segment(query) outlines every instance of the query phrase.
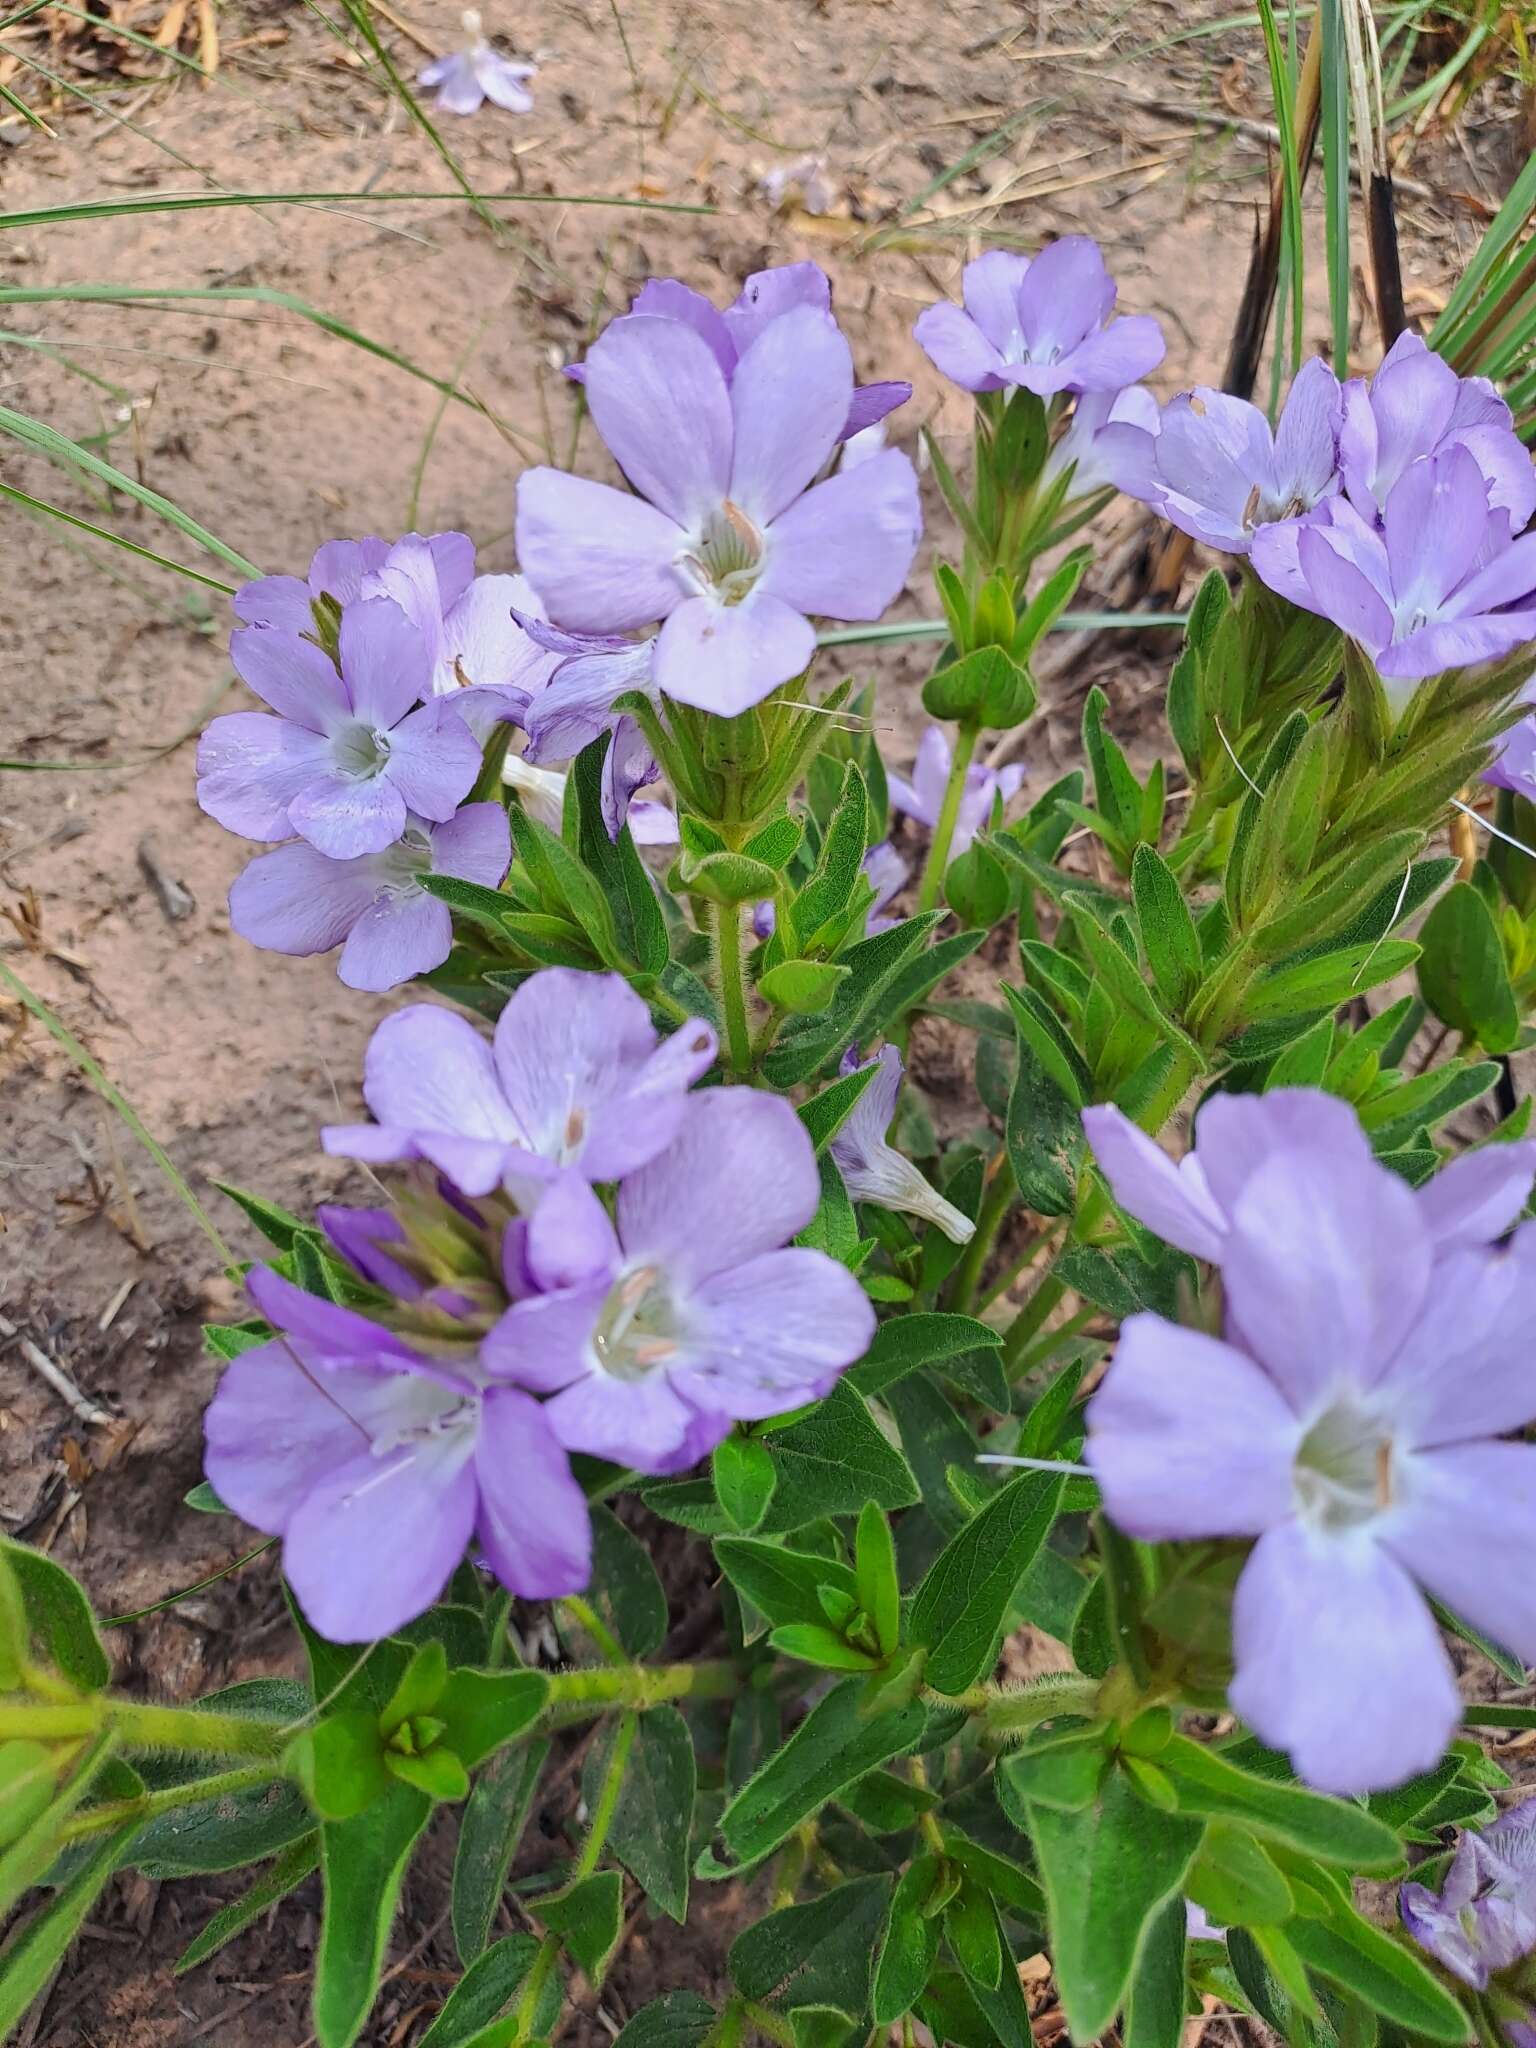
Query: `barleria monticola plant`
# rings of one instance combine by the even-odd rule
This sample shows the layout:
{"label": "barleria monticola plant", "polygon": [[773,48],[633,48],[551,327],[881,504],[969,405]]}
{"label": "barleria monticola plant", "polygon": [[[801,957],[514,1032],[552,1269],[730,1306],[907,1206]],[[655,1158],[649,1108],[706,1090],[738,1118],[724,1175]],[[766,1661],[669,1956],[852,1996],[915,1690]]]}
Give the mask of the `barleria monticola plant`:
{"label": "barleria monticola plant", "polygon": [[[0,1956],[0,2014],[11,2024],[45,1983],[112,1872],[253,1871],[184,1957],[194,1966],[319,1870],[314,2035],[344,2048],[366,2027],[409,1860],[444,1808],[457,1835],[450,1917],[464,1972],[420,2048],[551,2041],[570,1995],[598,1985],[642,1896],[664,1981],[669,1927],[726,1879],[748,1904],[720,2004],[678,1989],[629,2020],[622,2048],[1033,2041],[1019,1960],[1046,1955],[1073,2040],[1171,2048],[1206,2000],[1254,2015],[1297,2047],[1536,2039],[1536,1824],[1477,1731],[1536,1726],[1536,1708],[1473,1698],[1536,1659],[1535,1143],[1508,1071],[1536,1002],[1536,728],[1520,698],[1536,659],[1536,473],[1498,392],[1404,335],[1369,380],[1306,362],[1276,419],[1214,389],[1153,401],[1158,324],[1120,315],[1097,246],[1071,237],[1035,256],[984,253],[915,330],[935,373],[975,394],[972,455],[930,464],[957,540],[935,569],[945,625],[915,763],[882,761],[870,692],[818,652],[818,621],[876,622],[905,585],[921,533],[917,470],[889,434],[910,387],[859,380],[819,268],[765,269],[723,311],[681,281],[651,280],[574,373],[627,489],[540,467],[517,482],[517,576],[481,574],[464,534],[345,539],[237,594],[233,663],[262,708],[215,717],[198,749],[200,804],[258,850],[232,889],[234,943],[337,958],[349,988],[413,990],[367,1047],[363,1120],[320,1133],[366,1199],[304,1217],[232,1188],[250,1231],[242,1319],[206,1333],[219,1360],[199,1501],[277,1540],[307,1675],[164,1705],[118,1695],[83,1595],[57,1563],[10,1544],[0,1567],[0,1893],[41,1892]],[[1170,759],[1133,768],[1097,690],[1083,708],[1084,769],[1019,798],[1037,655],[1085,573],[1088,521],[1119,489],[1218,552],[1167,678]],[[493,1934],[526,1819],[571,1730],[584,1730],[580,1839],[519,1863],[519,1932]],[[943,1143],[906,1076],[913,1019],[935,1010],[970,1049],[975,1103]],[[711,1592],[673,1644],[647,1532],[681,1528]],[[1026,1627],[1056,1647],[1046,1677],[1002,1677],[1004,1641]],[[1355,1891],[1409,1873],[1396,1922]],[[1469,1146],[1451,1121],[1485,1097],[1498,1105]]]}

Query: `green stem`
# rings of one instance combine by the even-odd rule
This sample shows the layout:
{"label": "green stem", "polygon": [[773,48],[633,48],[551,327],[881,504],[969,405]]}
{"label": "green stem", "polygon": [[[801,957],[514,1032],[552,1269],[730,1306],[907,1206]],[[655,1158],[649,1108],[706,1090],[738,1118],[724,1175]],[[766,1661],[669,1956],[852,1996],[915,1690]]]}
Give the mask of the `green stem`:
{"label": "green stem", "polygon": [[726,1660],[705,1660],[698,1663],[655,1666],[627,1665],[621,1668],[582,1668],[549,1675],[549,1699],[541,1719],[546,1727],[593,1718],[614,1706],[638,1712],[681,1698],[725,1698],[733,1696],[742,1681],[735,1665]]}
{"label": "green stem", "polygon": [[558,1604],[570,1618],[589,1635],[606,1661],[617,1668],[627,1665],[629,1661],[622,1647],[588,1602],[577,1596],[569,1596]]}
{"label": "green stem", "polygon": [[110,1802],[92,1808],[64,1826],[62,1839],[66,1843],[129,1824],[142,1824],[177,1809],[269,1785],[279,1773],[273,1763],[255,1763],[193,1781],[148,1792],[140,1797]]}
{"label": "green stem", "polygon": [[639,1727],[639,1715],[631,1710],[619,1721],[612,1750],[593,1811],[588,1833],[575,1867],[572,1882],[578,1882],[595,1871],[615,1817],[622,1792],[625,1772]]}
{"label": "green stem", "polygon": [[1051,1313],[1067,1292],[1067,1285],[1053,1273],[1047,1273],[1027,1300],[1005,1333],[1002,1351],[1002,1362],[1005,1372],[1011,1377],[1018,1368],[1019,1362]]}
{"label": "green stem", "polygon": [[745,2001],[743,2011],[748,2023],[759,2032],[774,2042],[784,2044],[784,2048],[797,2048],[797,2037],[788,2019],[758,2001]]}
{"label": "green stem", "polygon": [[718,971],[722,1008],[726,1029],[727,1062],[733,1075],[742,1076],[748,1072],[753,1057],[748,1019],[743,946],[742,942],[743,908],[738,904],[721,904],[716,907]]}
{"label": "green stem", "polygon": [[120,1700],[97,1700],[73,1705],[0,1705],[0,1741],[26,1737],[42,1741],[70,1741],[93,1735],[106,1726],[114,1731],[122,1747],[128,1750],[168,1750],[206,1754],[277,1757],[285,1743],[285,1724],[242,1716],[160,1706]]}
{"label": "green stem", "polygon": [[979,1307],[983,1312],[1009,1291],[1022,1275],[1048,1249],[1053,1253],[1059,1247],[1064,1235],[1063,1231],[1047,1231],[1032,1240],[1012,1263],[997,1276],[981,1297]]}
{"label": "green stem", "polygon": [[918,906],[920,912],[931,911],[936,905],[946,871],[967,774],[980,736],[980,726],[964,725],[958,728],[950,772],[923,875]]}
{"label": "green stem", "polygon": [[558,1935],[548,1934],[542,1939],[515,2011],[514,2045],[529,2039],[533,2021],[550,1975],[558,1959],[561,1944]]}
{"label": "green stem", "polygon": [[958,1312],[969,1312],[994,1241],[1012,1200],[1013,1178],[1006,1155],[1000,1152],[992,1163],[993,1168],[973,1234],[955,1271],[949,1286],[949,1306]]}

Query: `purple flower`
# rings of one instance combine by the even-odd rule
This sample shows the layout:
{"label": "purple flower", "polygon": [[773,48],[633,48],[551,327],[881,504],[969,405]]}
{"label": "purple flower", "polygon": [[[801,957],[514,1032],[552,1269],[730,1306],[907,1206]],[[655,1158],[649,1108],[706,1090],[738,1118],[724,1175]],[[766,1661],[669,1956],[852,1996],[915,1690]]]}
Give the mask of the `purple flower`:
{"label": "purple flower", "polygon": [[916,475],[906,455],[889,450],[851,471],[813,482],[834,450],[854,397],[849,346],[824,311],[803,304],[768,320],[728,378],[708,340],[691,323],[646,311],[613,322],[587,357],[586,388],[596,427],[635,488],[633,495],[546,467],[523,472],[518,488],[517,545],[523,568],[556,622],[584,633],[617,634],[663,620],[654,655],[654,685],[670,697],[727,715],[743,710],[808,667],[816,645],[808,612],[844,619],[876,619],[902,588],[922,529]]}
{"label": "purple flower", "polygon": [[[1487,484],[1470,450],[1454,444],[1439,455],[1412,463],[1388,492],[1381,530],[1365,521],[1347,498],[1333,498],[1305,520],[1265,529],[1254,538],[1252,565],[1265,583],[1299,607],[1331,620],[1366,652],[1384,680],[1411,683],[1444,671],[1507,655],[1536,637],[1536,532],[1511,541],[1508,512],[1490,507]],[[1410,693],[1401,688],[1388,694],[1397,702]]]}
{"label": "purple flower", "polygon": [[[730,384],[740,359],[770,321],[798,308],[810,308],[821,313],[828,325],[836,327],[831,307],[831,284],[825,272],[812,262],[775,266],[749,276],[735,302],[722,313],[703,296],[675,279],[649,279],[631,304],[630,313],[677,320],[701,335]],[[843,441],[884,418],[911,397],[912,385],[901,380],[856,387],[838,439]],[[569,365],[564,374],[574,382],[586,382],[586,365]]]}
{"label": "purple flower", "polygon": [[687,1098],[671,1144],[621,1181],[612,1218],[580,1177],[565,1175],[530,1219],[529,1273],[549,1290],[514,1303],[481,1347],[487,1368],[547,1396],[544,1414],[561,1444],[652,1472],[677,1471],[714,1447],[735,1419],[762,1420],[822,1396],[867,1348],[876,1326],[873,1309],[854,1275],[821,1252],[786,1245],[811,1219],[820,1197],[810,1137],[787,1101],[754,1089],[729,1086]]}
{"label": "purple flower", "polygon": [[335,861],[299,839],[254,858],[231,886],[229,902],[232,928],[258,948],[301,957],[343,948],[337,974],[347,986],[377,994],[430,971],[445,962],[453,944],[449,906],[428,894],[420,881],[424,873],[443,873],[491,887],[498,886],[510,866],[511,848],[507,815],[499,803],[467,804],[445,823],[432,823],[408,814],[402,837],[381,852]]}
{"label": "purple flower", "polygon": [[1164,406],[1153,453],[1148,501],[1177,528],[1217,549],[1247,554],[1259,529],[1307,512],[1339,489],[1337,446],[1342,401],[1337,377],[1321,358],[1312,358],[1297,374],[1273,434],[1263,412],[1250,402],[1201,386]]}
{"label": "purple flower", "polygon": [[205,1470],[222,1499],[253,1526],[283,1539],[283,1571],[310,1623],[332,1642],[371,1642],[404,1626],[437,1600],[472,1541],[504,1585],[522,1598],[548,1598],[578,1592],[589,1578],[591,1539],[585,1499],[541,1406],[526,1394],[490,1380],[471,1354],[448,1365],[425,1359],[369,1319],[302,1292],[267,1269],[256,1269],[247,1282],[258,1309],[284,1334],[236,1358],[224,1371],[205,1418]]}
{"label": "purple flower", "polygon": [[660,1042],[645,1005],[620,976],[546,967],[513,992],[489,1044],[467,1019],[431,1005],[411,1005],[388,1018],[374,1031],[365,1059],[363,1093],[375,1124],[326,1128],[321,1137],[327,1152],[376,1162],[425,1158],[471,1198],[514,1183],[536,1192],[566,1166],[594,1181],[618,1179],[650,1161],[674,1139],[683,1116],[687,1090],[713,1063],[717,1040],[709,1025],[694,1019]]}
{"label": "purple flower", "polygon": [[[1507,789],[1529,802],[1536,802],[1536,712],[1505,731],[1497,740],[1495,756],[1480,778],[1490,785]],[[1531,702],[1531,692],[1528,685],[1518,702]]]}
{"label": "purple flower", "polygon": [[1070,236],[1050,244],[1034,258],[992,250],[964,266],[962,310],[946,300],[924,310],[914,328],[914,337],[943,375],[962,388],[977,393],[1021,387],[1044,397],[1065,391],[1118,391],[1142,377],[1162,360],[1165,348],[1160,325],[1149,315],[1114,318],[1116,287],[1106,272],[1100,248],[1091,238]]}
{"label": "purple flower", "polygon": [[1347,1105],[1308,1089],[1257,1097],[1217,1097],[1202,1111],[1194,1174],[1127,1140],[1122,1119],[1100,1108],[1084,1118],[1120,1202],[1172,1242],[1219,1261],[1227,1316],[1224,1341],[1144,1313],[1124,1322],[1113,1364],[1088,1409],[1088,1457],[1113,1520],[1147,1541],[1257,1538],[1235,1590],[1231,1704],[1267,1743],[1289,1752],[1300,1776],[1325,1790],[1351,1795],[1396,1784],[1438,1760],[1461,1715],[1455,1678],[1425,1593],[1527,1661],[1536,1659],[1536,1585],[1528,1566],[1536,1534],[1536,1445],[1498,1440],[1536,1417],[1528,1337],[1536,1302],[1536,1229],[1521,1228],[1506,1249],[1489,1246],[1529,1192],[1533,1146],[1470,1154],[1444,1186],[1415,1193],[1374,1158]]}
{"label": "purple flower", "polygon": [[1135,498],[1151,502],[1155,492],[1155,446],[1162,419],[1156,399],[1145,386],[1135,384],[1117,392],[1096,390],[1082,393],[1075,402],[1068,427],[1049,449],[1041,477],[1047,485],[1072,468],[1071,496],[1079,499],[1106,487],[1114,487]]}
{"label": "purple flower", "polygon": [[465,10],[461,24],[471,40],[466,48],[438,57],[417,74],[417,84],[427,88],[437,87],[436,110],[462,116],[474,115],[487,100],[512,113],[530,113],[535,105],[523,82],[536,74],[536,65],[511,61],[501,56],[482,35],[482,20],[478,10]]}
{"label": "purple flower", "polygon": [[422,636],[432,662],[432,695],[455,695],[455,708],[479,728],[474,709],[492,691],[506,692],[506,702],[519,712],[530,695],[543,688],[559,662],[527,628],[541,610],[532,588],[522,575],[475,575],[475,546],[466,535],[450,532],[425,537],[412,532],[395,543],[363,579],[362,595],[392,598]]}
{"label": "purple flower", "polygon": [[932,1224],[954,1243],[965,1244],[974,1235],[975,1223],[939,1193],[906,1157],[886,1142],[886,1135],[894,1119],[904,1071],[899,1048],[888,1042],[874,1061],[860,1062],[853,1048],[843,1059],[841,1071],[846,1075],[872,1065],[878,1070],[829,1147],[850,1198],[870,1202],[887,1210],[913,1215]]}
{"label": "purple flower", "polygon": [[451,818],[478,775],[482,750],[465,724],[445,702],[417,703],[430,692],[430,673],[423,639],[391,601],[369,598],[348,606],[341,619],[338,668],[314,642],[279,627],[244,627],[232,635],[231,656],[244,682],[278,714],[234,713],[213,720],[198,743],[198,802],[220,824],[249,838],[274,841],[295,833],[335,861],[382,851],[402,836],[410,813],[437,823]]}
{"label": "purple flower", "polygon": [[[900,811],[933,829],[937,824],[952,764],[951,744],[944,728],[933,724],[926,729],[917,748],[911,781],[890,770],[887,777],[891,803]],[[995,770],[974,763],[967,773],[951,846],[951,860],[963,853],[990,821],[994,798],[1000,795],[1006,806],[1022,784],[1026,771],[1022,764],[1010,764]]]}
{"label": "purple flower", "polygon": [[1343,385],[1339,456],[1344,488],[1356,510],[1373,523],[1380,518],[1391,489],[1411,464],[1458,444],[1470,450],[1488,487],[1490,505],[1509,512],[1512,532],[1520,533],[1536,510],[1536,473],[1530,452],[1515,434],[1509,407],[1486,378],[1461,379],[1417,334],[1402,333],[1370,381],[1352,379]]}
{"label": "purple flower", "polygon": [[232,607],[244,624],[278,628],[294,634],[315,634],[314,602],[328,597],[341,609],[363,595],[363,577],[383,563],[389,553],[389,544],[378,537],[325,542],[312,557],[307,580],[285,575],[260,578],[243,586],[232,599]]}
{"label": "purple flower", "polygon": [[[786,165],[772,167],[758,180],[758,188],[773,209],[780,209],[798,188],[804,212],[814,216],[826,214],[833,204],[834,193],[828,180],[826,158],[819,154],[807,154]],[[795,267],[816,268],[809,265]]]}
{"label": "purple flower", "polygon": [[1487,1988],[1491,1975],[1509,1969],[1536,1948],[1536,1800],[1527,1800],[1503,1813],[1484,1832],[1463,1832],[1439,1894],[1413,1882],[1400,1887],[1399,1908],[1405,1927],[1424,1950],[1461,1981],[1479,1991]]}
{"label": "purple flower", "polygon": [[[552,761],[569,761],[606,732],[613,740],[604,758],[601,794],[602,811],[610,836],[616,839],[630,813],[635,791],[656,780],[659,770],[636,720],[613,712],[616,698],[634,690],[656,698],[653,671],[655,640],[636,641],[623,635],[580,634],[520,613],[518,621],[551,658],[551,674],[536,687],[519,716],[528,736],[523,759],[536,769]],[[643,827],[637,822],[634,836],[641,839]]]}

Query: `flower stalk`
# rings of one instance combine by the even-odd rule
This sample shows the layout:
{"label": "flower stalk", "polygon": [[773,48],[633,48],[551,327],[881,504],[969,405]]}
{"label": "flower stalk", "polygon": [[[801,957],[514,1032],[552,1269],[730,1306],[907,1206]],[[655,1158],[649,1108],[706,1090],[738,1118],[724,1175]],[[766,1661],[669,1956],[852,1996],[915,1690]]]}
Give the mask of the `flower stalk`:
{"label": "flower stalk", "polygon": [[935,908],[941,892],[969,770],[980,736],[980,725],[968,723],[959,727],[941,807],[933,835],[920,887],[919,910],[924,913]]}

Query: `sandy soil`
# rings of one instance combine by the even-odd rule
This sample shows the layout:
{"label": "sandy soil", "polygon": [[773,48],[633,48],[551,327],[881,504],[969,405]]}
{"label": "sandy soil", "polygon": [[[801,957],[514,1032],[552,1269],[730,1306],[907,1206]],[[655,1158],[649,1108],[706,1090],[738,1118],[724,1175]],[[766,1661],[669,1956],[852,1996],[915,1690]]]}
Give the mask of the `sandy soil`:
{"label": "sandy soil", "polygon": [[[462,527],[482,542],[482,567],[510,568],[513,483],[525,459],[570,460],[574,410],[559,368],[647,273],[675,274],[723,298],[761,264],[811,256],[828,267],[863,376],[911,376],[918,390],[897,431],[934,417],[959,440],[966,415],[910,342],[910,322],[996,229],[1023,240],[1087,231],[1105,242],[1127,309],[1159,313],[1170,338],[1163,389],[1218,376],[1263,181],[1262,144],[1209,125],[1210,109],[1261,122],[1270,111],[1258,38],[1237,32],[1145,50],[1224,9],[976,0],[624,2],[625,51],[610,7],[563,0],[539,14],[487,25],[538,44],[537,112],[447,124],[477,189],[562,199],[504,206],[498,235],[461,204],[343,202],[9,228],[0,239],[0,283],[268,287],[304,298],[474,395],[502,426],[392,367],[272,305],[184,303],[170,310],[32,306],[11,317],[64,354],[0,343],[4,402],[85,438],[265,569],[297,569],[328,535]],[[164,1145],[232,1246],[251,1251],[243,1219],[210,1185],[232,1179],[300,1210],[345,1188],[348,1169],[315,1151],[315,1126],[356,1106],[360,1049],[388,1003],[344,991],[329,963],[262,956],[229,935],[224,895],[247,852],[194,805],[191,738],[230,687],[224,599],[7,507],[0,612],[0,760],[72,764],[70,772],[0,773],[0,958],[53,1006]],[[199,1474],[199,1414],[215,1380],[197,1324],[230,1303],[215,1246],[67,1056],[0,992],[0,1313],[116,1420],[87,1425],[59,1399],[0,1327],[0,1522],[81,1572],[105,1615],[141,1609],[239,1556],[247,1533],[179,1505]],[[0,186],[6,211],[157,190],[434,191],[450,183],[428,142],[313,13],[238,0],[220,12],[224,64],[212,89],[62,17],[24,47],[92,102],[20,79],[60,133],[0,126]],[[190,1980],[172,1981],[168,1964],[230,1885],[126,1882],[106,1899],[27,2041],[121,2048],[302,2043],[315,1902],[308,1891]],[[178,1696],[291,1663],[271,1558],[114,1636],[123,1682]],[[1405,204],[1409,307],[1429,312],[1505,184],[1512,134],[1495,104],[1465,150],[1426,145],[1410,172],[1447,197]],[[1023,751],[1041,778],[1072,758],[1077,704],[1090,678],[1110,687],[1122,732],[1155,744],[1155,653],[1104,637],[1053,647],[1044,710]],[[659,1989],[716,1984],[739,1900],[706,1892],[687,1937],[638,1923],[594,2015],[591,1999],[566,2038],[596,2040]],[[370,2048],[408,2048],[449,1985],[442,1844],[414,1874]],[[159,550],[168,530],[126,501],[109,502],[5,442],[8,481]],[[756,180],[806,147],[824,155],[836,197],[829,217],[771,213]],[[901,761],[917,733],[921,647],[880,650],[883,743]],[[1094,603],[1125,589],[1145,529],[1127,506],[1110,515]],[[456,9],[421,0],[409,22],[433,51],[455,40]],[[569,205],[575,193],[713,207],[705,216]],[[153,35],[158,0],[116,0],[114,18]],[[544,1828],[557,1831],[571,1804],[571,1772],[545,1795]],[[935,609],[923,574],[906,602],[915,617]],[[426,53],[390,30],[402,69]],[[603,473],[589,429],[576,462]]]}

